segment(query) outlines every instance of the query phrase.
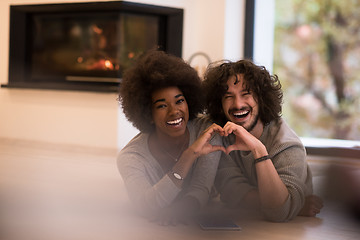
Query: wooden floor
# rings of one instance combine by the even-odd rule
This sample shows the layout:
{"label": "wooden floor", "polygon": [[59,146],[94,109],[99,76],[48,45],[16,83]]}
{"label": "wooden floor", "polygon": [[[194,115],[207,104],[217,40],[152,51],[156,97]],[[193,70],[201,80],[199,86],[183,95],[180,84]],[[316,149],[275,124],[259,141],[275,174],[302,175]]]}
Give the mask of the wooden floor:
{"label": "wooden floor", "polygon": [[[169,227],[163,227],[134,216],[127,198],[123,183],[116,167],[116,149],[91,148],[82,146],[61,145],[21,140],[0,139],[0,240],[23,240],[27,239],[46,240],[113,240],[131,240],[154,239],[158,240],[197,239],[274,239],[278,240],[305,239],[337,239],[360,239],[360,223],[351,219],[342,205],[326,202],[322,212],[315,218],[298,217],[287,223],[270,223],[242,212],[236,222],[242,227],[242,231],[230,232],[219,231],[215,232],[203,231],[196,225]],[[322,195],[323,183],[327,181],[326,170],[330,163],[344,164],[348,166],[360,169],[359,161],[348,161],[338,160],[326,161],[314,157],[309,159],[314,175],[315,191]]]}

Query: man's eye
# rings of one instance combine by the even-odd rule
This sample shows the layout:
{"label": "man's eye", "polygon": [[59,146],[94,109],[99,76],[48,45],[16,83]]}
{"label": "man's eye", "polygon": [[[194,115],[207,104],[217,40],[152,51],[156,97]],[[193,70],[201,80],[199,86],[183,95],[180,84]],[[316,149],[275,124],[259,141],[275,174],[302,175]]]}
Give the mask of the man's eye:
{"label": "man's eye", "polygon": [[223,98],[227,99],[232,98],[232,95],[227,95]]}

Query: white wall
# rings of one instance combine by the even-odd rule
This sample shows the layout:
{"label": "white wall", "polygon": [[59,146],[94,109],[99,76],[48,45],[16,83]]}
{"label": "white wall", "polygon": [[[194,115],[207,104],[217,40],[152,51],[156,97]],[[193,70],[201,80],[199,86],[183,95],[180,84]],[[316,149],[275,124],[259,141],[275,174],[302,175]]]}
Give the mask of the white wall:
{"label": "white wall", "polygon": [[[17,138],[51,142],[115,148],[121,148],[137,131],[125,118],[117,103],[115,93],[99,93],[68,91],[38,90],[28,90],[0,88],[0,137]],[[137,1],[129,0],[133,2],[160,5],[180,8],[184,8],[183,56],[186,61],[194,53],[199,51],[206,52],[212,60],[222,59],[224,55],[224,21],[226,0],[141,0]],[[78,2],[85,2],[84,0],[72,1],[60,1],[40,0],[36,1],[24,0],[1,0],[0,5],[0,13],[3,19],[0,23],[1,32],[0,37],[0,83],[7,83],[8,75],[9,19],[9,5],[14,4],[32,4]]]}

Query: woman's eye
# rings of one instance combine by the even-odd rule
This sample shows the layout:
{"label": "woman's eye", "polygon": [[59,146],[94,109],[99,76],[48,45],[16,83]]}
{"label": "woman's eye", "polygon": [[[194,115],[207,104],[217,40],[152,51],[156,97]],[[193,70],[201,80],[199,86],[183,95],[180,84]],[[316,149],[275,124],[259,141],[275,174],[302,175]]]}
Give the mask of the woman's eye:
{"label": "woman's eye", "polygon": [[160,104],[162,105],[157,105],[156,108],[158,109],[165,108],[167,106],[164,104]]}
{"label": "woman's eye", "polygon": [[179,99],[177,102],[177,104],[183,103],[185,100],[186,99]]}

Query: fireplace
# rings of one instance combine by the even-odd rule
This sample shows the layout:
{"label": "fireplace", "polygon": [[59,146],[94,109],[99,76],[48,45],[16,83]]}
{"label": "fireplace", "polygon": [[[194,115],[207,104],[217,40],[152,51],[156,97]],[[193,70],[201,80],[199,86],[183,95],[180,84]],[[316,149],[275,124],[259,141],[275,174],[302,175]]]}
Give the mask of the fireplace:
{"label": "fireplace", "polygon": [[158,48],[180,57],[182,50],[183,9],[180,9],[119,1],[114,2],[98,2],[32,5],[10,5],[10,40],[9,63],[9,82],[3,87],[16,88],[55,89],[64,90],[103,91],[110,92],[117,91],[121,83],[122,73],[133,63],[137,56],[149,49]]}

